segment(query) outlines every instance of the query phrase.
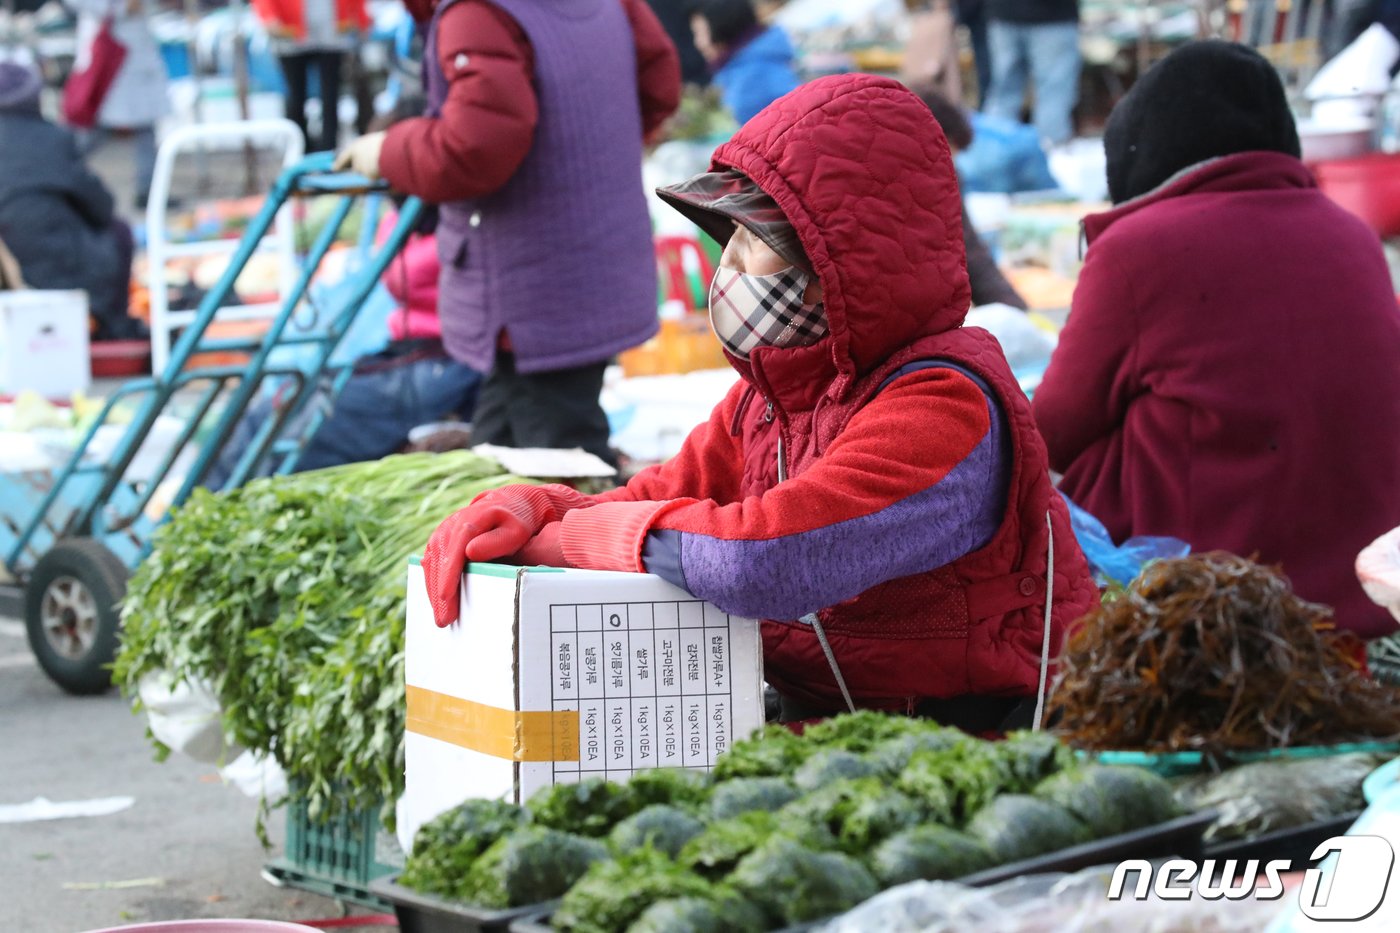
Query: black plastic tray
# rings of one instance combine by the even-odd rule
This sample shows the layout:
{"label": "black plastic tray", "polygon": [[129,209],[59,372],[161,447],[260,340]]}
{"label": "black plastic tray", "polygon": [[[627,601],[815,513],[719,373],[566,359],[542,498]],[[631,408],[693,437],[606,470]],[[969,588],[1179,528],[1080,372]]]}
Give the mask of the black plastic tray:
{"label": "black plastic tray", "polygon": [[1203,833],[1219,817],[1215,811],[1204,811],[1137,830],[1056,851],[1045,855],[1000,866],[957,879],[958,883],[976,887],[984,887],[1017,877],[1055,872],[1069,872],[1130,859],[1147,859],[1170,856],[1199,860],[1203,854]]}
{"label": "black plastic tray", "polygon": [[392,903],[401,933],[507,933],[513,921],[526,915],[553,910],[557,902],[505,909],[482,909],[447,901],[397,885],[398,874],[370,882],[370,891]]}
{"label": "black plastic tray", "polygon": [[1210,845],[1205,849],[1204,856],[1210,859],[1258,860],[1264,862],[1271,860],[1289,860],[1296,871],[1309,866],[1312,853],[1318,845],[1331,838],[1345,833],[1361,814],[1359,810],[1343,816],[1279,830],[1252,838],[1226,841]]}
{"label": "black plastic tray", "polygon": [[538,909],[512,922],[509,927],[509,933],[554,933],[550,920],[553,913],[553,908],[548,909]]}
{"label": "black plastic tray", "polygon": [[[1202,835],[1219,815],[1214,811],[1203,811],[1145,828],[1068,848],[1034,858],[1006,864],[957,879],[957,883],[975,887],[983,887],[1021,876],[1054,872],[1069,872],[1132,858],[1148,859],[1169,856],[1198,859],[1203,856]],[[510,933],[553,933],[549,922],[554,907],[542,905],[529,911],[509,925]],[[790,927],[782,933],[811,929],[827,921],[823,920],[816,923]]]}

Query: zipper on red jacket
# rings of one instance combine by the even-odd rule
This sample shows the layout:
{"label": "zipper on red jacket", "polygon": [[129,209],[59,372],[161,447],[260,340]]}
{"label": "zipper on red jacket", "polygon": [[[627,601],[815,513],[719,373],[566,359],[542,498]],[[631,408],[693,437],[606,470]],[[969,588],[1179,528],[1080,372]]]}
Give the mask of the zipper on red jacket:
{"label": "zipper on red jacket", "polygon": [[[783,435],[783,426],[780,420],[778,429],[779,433],[777,445],[777,479],[779,483],[784,482],[787,478],[787,467],[785,453],[785,443]],[[765,423],[773,423],[775,407],[771,400],[765,399],[766,407],[763,419]]]}

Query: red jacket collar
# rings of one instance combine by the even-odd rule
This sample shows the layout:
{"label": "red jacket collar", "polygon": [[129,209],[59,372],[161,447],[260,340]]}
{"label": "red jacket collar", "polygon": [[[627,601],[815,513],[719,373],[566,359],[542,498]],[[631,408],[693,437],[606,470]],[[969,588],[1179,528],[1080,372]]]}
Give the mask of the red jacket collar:
{"label": "red jacket collar", "polygon": [[1310,170],[1299,159],[1282,153],[1267,151],[1250,151],[1201,162],[1180,172],[1152,191],[1123,203],[1111,210],[1087,216],[1084,220],[1085,241],[1090,243],[1121,218],[1167,199],[1192,194],[1294,188],[1316,188],[1316,182]]}

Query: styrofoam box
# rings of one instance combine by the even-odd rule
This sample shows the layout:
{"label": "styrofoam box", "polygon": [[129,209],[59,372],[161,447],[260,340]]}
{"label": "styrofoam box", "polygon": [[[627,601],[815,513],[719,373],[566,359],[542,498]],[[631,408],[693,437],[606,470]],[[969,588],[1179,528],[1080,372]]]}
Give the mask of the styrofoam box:
{"label": "styrofoam box", "polygon": [[49,398],[65,399],[75,392],[86,390],[90,383],[88,299],[85,292],[79,290],[65,291],[26,290],[0,292],[0,392],[11,395],[28,390]]}
{"label": "styrofoam box", "polygon": [[398,832],[407,852],[419,825],[470,797],[523,801],[539,788],[592,776],[625,781],[635,770],[654,767],[710,768],[719,754],[763,725],[761,646],[757,622],[730,616],[653,575],[473,564],[465,577],[461,621],[441,630],[434,623],[420,565],[409,567],[405,673],[408,708],[405,745],[407,786],[398,807]]}

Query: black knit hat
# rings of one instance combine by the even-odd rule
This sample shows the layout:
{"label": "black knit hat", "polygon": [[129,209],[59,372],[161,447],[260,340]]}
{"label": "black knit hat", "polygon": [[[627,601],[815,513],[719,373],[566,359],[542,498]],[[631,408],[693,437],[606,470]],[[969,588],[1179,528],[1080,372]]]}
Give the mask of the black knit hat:
{"label": "black knit hat", "polygon": [[1105,132],[1108,186],[1113,203],[1120,203],[1151,191],[1185,168],[1209,159],[1257,149],[1301,156],[1298,134],[1279,76],[1271,64],[1255,51],[1242,45],[1212,40],[1193,42],[1177,49],[1147,71],[1112,111]]}

